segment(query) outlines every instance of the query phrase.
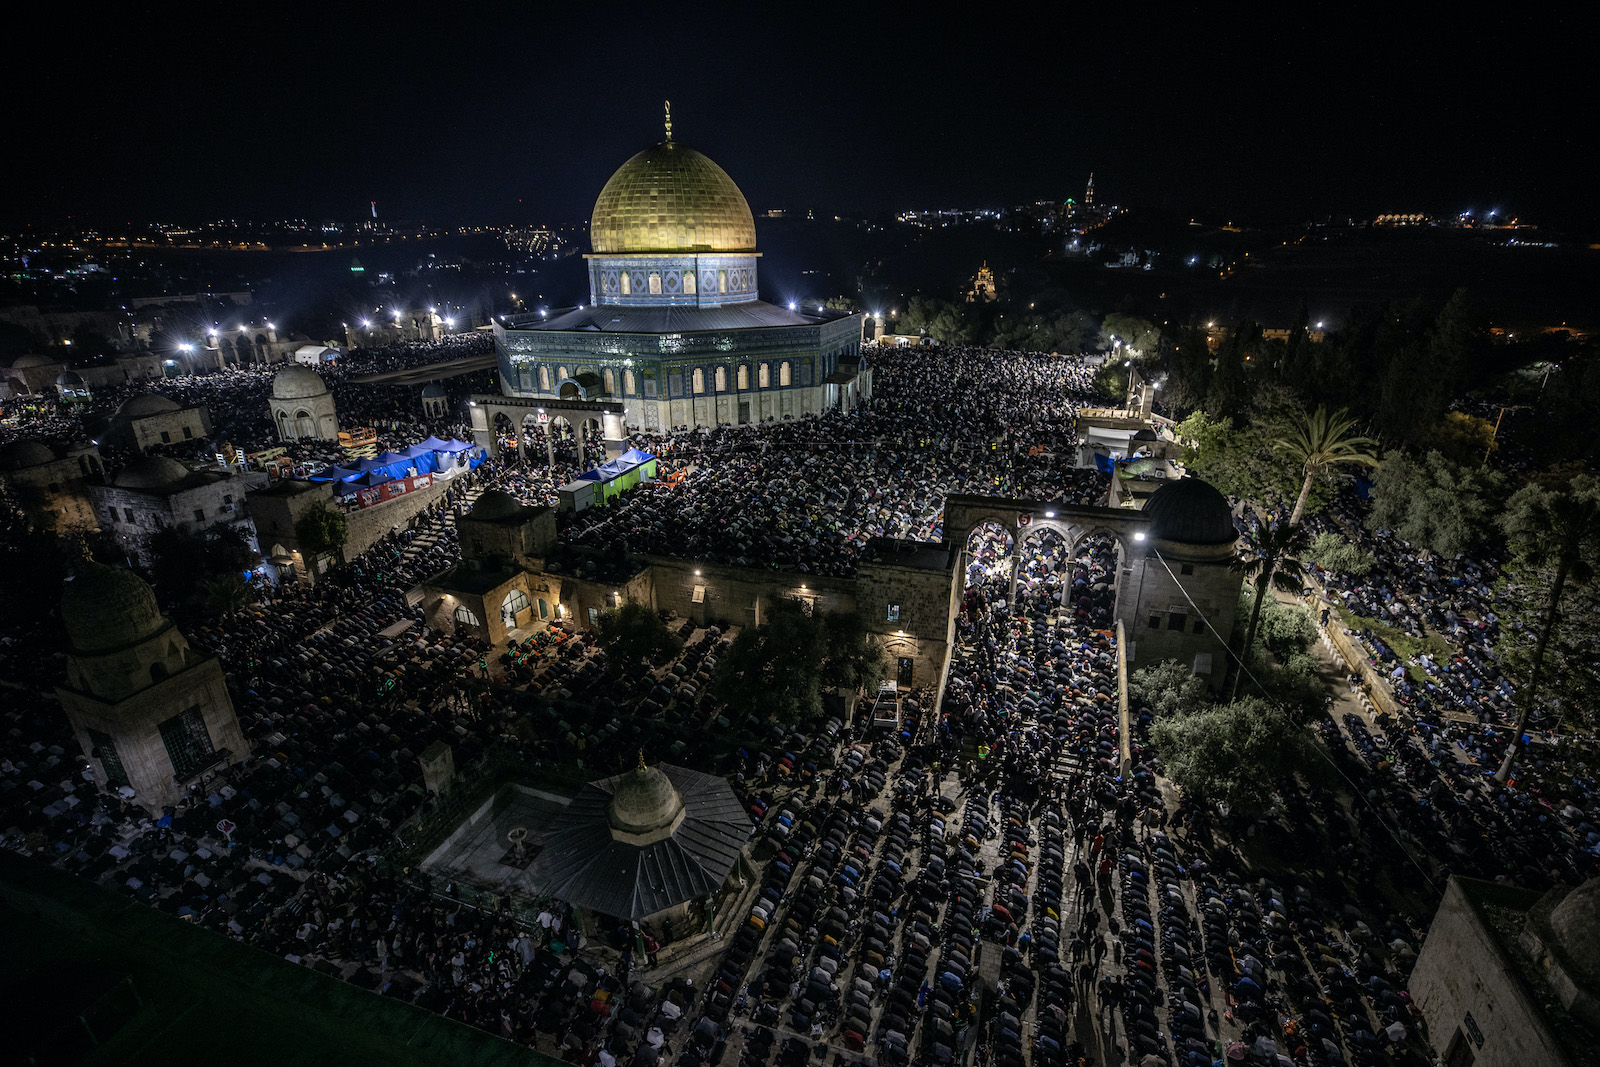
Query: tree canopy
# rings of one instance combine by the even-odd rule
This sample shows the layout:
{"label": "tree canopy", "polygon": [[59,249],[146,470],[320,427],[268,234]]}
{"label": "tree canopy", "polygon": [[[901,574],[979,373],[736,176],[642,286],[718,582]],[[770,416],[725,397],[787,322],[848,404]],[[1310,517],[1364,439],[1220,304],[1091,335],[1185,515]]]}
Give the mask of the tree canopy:
{"label": "tree canopy", "polygon": [[741,629],[718,665],[713,691],[719,702],[758,712],[767,711],[780,722],[793,723],[818,717],[823,710],[822,693],[831,687],[850,691],[874,685],[885,676],[884,656],[860,617],[853,613],[808,614],[798,601],[781,597],[766,610],[762,625]]}
{"label": "tree canopy", "polygon": [[1308,558],[1324,570],[1335,573],[1360,577],[1370,572],[1377,565],[1374,555],[1361,549],[1341,534],[1326,530],[1313,540],[1308,553]]}
{"label": "tree canopy", "polygon": [[596,623],[598,641],[613,669],[619,672],[674,655],[682,648],[682,642],[648,606],[633,600],[627,600],[600,613]]}
{"label": "tree canopy", "polygon": [[1320,405],[1312,412],[1294,411],[1288,416],[1286,432],[1272,440],[1272,447],[1300,467],[1304,479],[1289,519],[1291,525],[1298,524],[1306,510],[1313,483],[1337,467],[1376,466],[1379,460],[1369,451],[1377,444],[1372,439],[1351,433],[1357,421],[1344,408],[1332,413]]}
{"label": "tree canopy", "polygon": [[1296,724],[1285,710],[1267,700],[1251,696],[1226,704],[1207,707],[1190,714],[1157,719],[1152,728],[1152,740],[1163,761],[1167,776],[1187,793],[1203,801],[1221,802],[1237,813],[1259,813],[1274,805],[1277,780],[1309,769],[1316,758],[1316,744],[1306,729]]}
{"label": "tree canopy", "polygon": [[344,546],[348,539],[348,525],[344,516],[335,508],[330,507],[325,503],[319,502],[311,507],[295,524],[296,537],[302,553],[307,556],[318,556],[336,552]]}
{"label": "tree canopy", "polygon": [[1388,530],[1413,545],[1446,557],[1455,557],[1479,545],[1494,532],[1497,509],[1505,490],[1505,476],[1487,468],[1463,466],[1432,450],[1420,462],[1403,452],[1391,451],[1375,471],[1368,527],[1377,530]]}
{"label": "tree canopy", "polygon": [[[1571,666],[1561,642],[1553,640],[1558,631],[1567,630],[1565,643],[1579,650],[1578,676],[1568,676],[1574,685],[1588,686],[1581,674],[1591,671],[1595,632],[1591,631],[1575,643],[1570,638],[1583,632],[1563,627],[1563,599],[1572,586],[1589,586],[1600,571],[1600,483],[1588,475],[1577,475],[1565,488],[1553,489],[1530,482],[1510,498],[1501,524],[1529,590],[1522,600],[1523,615],[1515,629],[1533,636],[1531,649],[1524,640],[1507,639],[1512,666],[1526,670],[1517,694],[1518,715],[1510,743],[1495,779],[1507,782],[1521,736],[1552,663],[1559,669]],[[1593,621],[1593,605],[1586,605],[1578,618]]]}

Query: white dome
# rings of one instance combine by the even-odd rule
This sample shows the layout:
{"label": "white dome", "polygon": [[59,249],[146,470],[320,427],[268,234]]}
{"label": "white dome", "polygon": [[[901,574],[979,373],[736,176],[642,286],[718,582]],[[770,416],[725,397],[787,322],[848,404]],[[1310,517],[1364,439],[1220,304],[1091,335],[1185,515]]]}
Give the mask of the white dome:
{"label": "white dome", "polygon": [[291,400],[321,397],[329,392],[328,387],[318,374],[307,367],[291,366],[277,372],[273,380],[273,398],[278,399]]}

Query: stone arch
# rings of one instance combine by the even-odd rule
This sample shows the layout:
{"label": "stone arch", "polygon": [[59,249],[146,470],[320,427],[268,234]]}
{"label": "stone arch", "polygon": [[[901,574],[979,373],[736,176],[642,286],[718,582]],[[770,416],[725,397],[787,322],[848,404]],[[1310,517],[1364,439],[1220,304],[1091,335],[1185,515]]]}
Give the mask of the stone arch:
{"label": "stone arch", "polygon": [[499,610],[501,618],[507,629],[515,628],[516,623],[516,616],[531,607],[531,602],[526,593],[519,589],[513,589],[503,599]]}
{"label": "stone arch", "polygon": [[457,629],[468,627],[482,630],[482,624],[475,612],[465,604],[458,604],[452,614],[452,619]]}
{"label": "stone arch", "polygon": [[300,439],[308,439],[317,436],[317,421],[309,410],[303,408],[295,411],[293,418],[295,430],[295,436]]}
{"label": "stone arch", "polygon": [[994,519],[987,519],[977,523],[967,532],[964,545],[966,566],[966,586],[970,587],[981,583],[985,577],[1011,566],[1016,542],[1014,529]]}

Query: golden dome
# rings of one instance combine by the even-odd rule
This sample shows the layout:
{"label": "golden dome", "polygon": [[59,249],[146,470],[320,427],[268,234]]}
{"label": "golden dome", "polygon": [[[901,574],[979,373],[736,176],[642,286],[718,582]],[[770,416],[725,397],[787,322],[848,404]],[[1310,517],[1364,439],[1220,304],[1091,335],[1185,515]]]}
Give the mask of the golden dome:
{"label": "golden dome", "polygon": [[752,252],[757,247],[752,211],[735,183],[718,165],[700,153],[667,140],[637,154],[621,166],[605,184],[596,202],[591,223],[591,245],[596,254],[679,252]]}

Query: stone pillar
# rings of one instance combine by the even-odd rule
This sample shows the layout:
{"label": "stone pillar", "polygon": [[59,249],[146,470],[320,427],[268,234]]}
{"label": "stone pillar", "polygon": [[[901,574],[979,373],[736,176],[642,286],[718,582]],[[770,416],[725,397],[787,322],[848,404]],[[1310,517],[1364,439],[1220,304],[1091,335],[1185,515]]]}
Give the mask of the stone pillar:
{"label": "stone pillar", "polygon": [[1022,556],[1022,535],[1025,528],[1018,528],[1013,534],[1014,542],[1011,557],[1011,570],[1010,574],[1008,603],[1013,614],[1015,614],[1016,591]]}
{"label": "stone pillar", "polygon": [[607,410],[602,413],[602,424],[603,444],[608,459],[617,457],[628,450],[629,441],[621,413]]}
{"label": "stone pillar", "polygon": [[475,443],[491,458],[499,455],[498,443],[492,428],[493,413],[480,404],[473,402],[469,409],[474,439]]}
{"label": "stone pillar", "polygon": [[424,781],[427,791],[436,794],[448,788],[454,776],[453,749],[441,741],[435,741],[427,747],[417,760],[424,776]]}
{"label": "stone pillar", "polygon": [[554,472],[556,461],[553,440],[553,430],[550,424],[544,424],[544,438],[546,446],[547,460],[548,469]]}

